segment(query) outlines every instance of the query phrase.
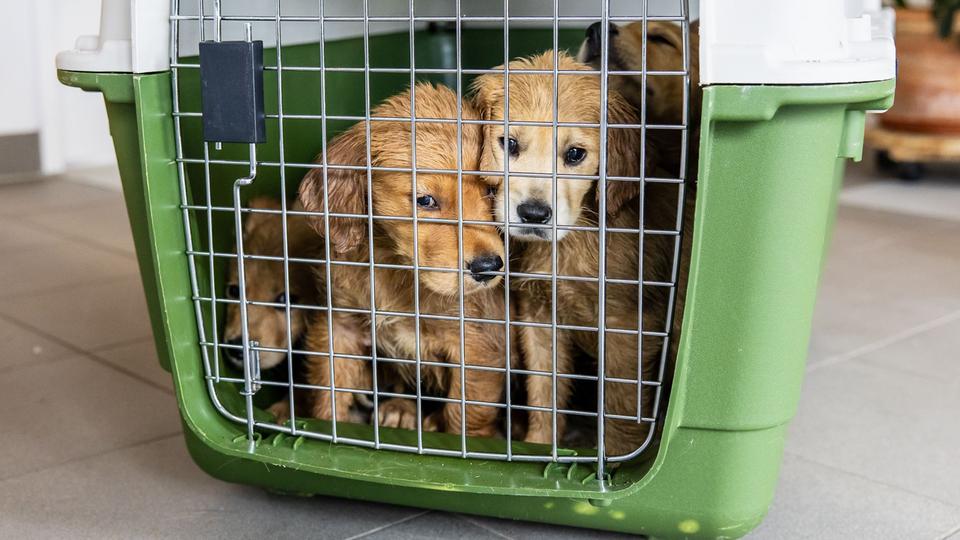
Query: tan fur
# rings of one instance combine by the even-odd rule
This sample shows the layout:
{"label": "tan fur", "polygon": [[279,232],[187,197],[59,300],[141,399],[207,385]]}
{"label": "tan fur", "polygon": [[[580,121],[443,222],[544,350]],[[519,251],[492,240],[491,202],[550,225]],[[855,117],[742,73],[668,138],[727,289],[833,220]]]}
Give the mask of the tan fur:
{"label": "tan fur", "polygon": [[[282,218],[280,214],[253,213],[245,215],[243,223],[244,254],[277,257],[283,256]],[[264,302],[275,302],[284,291],[284,264],[280,261],[249,259],[244,262],[247,301]],[[248,305],[248,337],[264,347],[283,349],[288,348],[286,309],[267,306]],[[317,258],[317,235],[302,216],[287,216],[288,255],[295,258]],[[317,303],[318,292],[312,276],[310,265],[302,263],[288,263],[291,302],[309,306]],[[236,342],[242,338],[242,328],[239,304],[228,304],[226,311],[226,322],[223,332],[223,342]],[[309,310],[291,309],[290,330],[294,342],[304,335]],[[284,352],[261,351],[259,356],[261,367],[268,370],[288,358]],[[248,202],[251,209],[281,210],[280,202],[268,197],[258,197]],[[227,286],[238,285],[237,259],[231,259],[228,271]],[[290,210],[303,210],[297,202],[290,206]]]}
{"label": "tan fur", "polygon": [[[412,216],[412,182],[410,173],[377,171],[372,174],[372,193],[368,194],[366,172],[329,169],[326,188],[331,212],[367,214],[367,196],[371,196],[375,216]],[[372,344],[369,315],[335,313],[332,321],[334,353],[368,355],[374,344],[380,356],[413,360],[416,356],[414,320],[410,317],[376,316],[376,343]],[[460,269],[480,255],[504,256],[503,242],[494,225],[463,225],[462,261],[458,252],[457,225],[420,222],[418,228],[418,262],[421,267]],[[445,362],[451,366],[422,366],[423,388],[456,399],[461,399],[459,322],[446,320],[421,319],[420,356],[423,361]],[[453,124],[416,122],[417,168],[457,169],[457,127]],[[411,135],[409,122],[374,121],[370,122],[370,152],[373,166],[409,168],[411,164]],[[373,249],[376,263],[412,265],[414,261],[412,222],[374,220]],[[420,270],[420,313],[458,316],[459,277],[457,273]],[[467,322],[464,326],[465,364],[503,367],[506,358],[502,326]],[[375,273],[376,309],[414,313],[414,274],[409,270],[380,268]],[[335,259],[368,263],[367,218],[332,218],[329,236]],[[334,307],[370,308],[370,284],[368,267],[331,265]],[[418,209],[418,217],[454,219],[458,216],[457,174],[417,173],[417,196],[431,195],[440,203],[437,210]],[[482,283],[463,273],[464,311],[468,317],[503,318],[503,295],[499,277]],[[462,423],[470,436],[494,434],[497,408],[467,405],[465,423],[461,417],[460,404],[446,404],[441,427],[432,418],[428,425],[459,433]],[[449,88],[420,84],[416,86],[416,117],[456,119],[458,97]],[[326,153],[330,164],[365,166],[365,123],[359,123],[332,141]],[[463,219],[492,222],[492,202],[487,185],[475,176],[462,175]],[[503,388],[502,373],[466,369],[466,399],[498,402]],[[370,362],[338,357],[334,362],[337,388],[370,389]],[[324,211],[324,188],[321,170],[317,169],[306,176],[300,188],[300,200],[309,211]],[[462,125],[462,169],[477,170],[482,133],[477,125]],[[307,349],[319,352],[329,351],[327,314],[319,312],[311,321],[307,336]],[[371,116],[410,117],[410,95],[406,91],[383,102]],[[406,427],[410,426],[409,405],[389,400],[381,404],[381,421]],[[308,381],[317,385],[329,385],[330,367],[327,356],[312,356],[308,363]],[[333,417],[330,391],[317,391],[312,415],[321,418]],[[345,420],[356,396],[348,392],[336,393],[336,419]],[[393,364],[394,376],[411,385],[416,384],[414,366]],[[463,103],[462,118],[475,119],[479,116],[467,101]],[[311,221],[321,233],[325,228],[322,217]],[[381,389],[391,381],[379,381]]]}
{"label": "tan fur", "polygon": [[[526,377],[528,401],[530,406],[552,407],[552,369],[561,374],[571,374],[576,349],[598,358],[597,332],[558,330],[556,362],[553,366],[551,329],[526,326],[520,329],[520,346],[527,369],[544,373]],[[565,325],[598,326],[598,283],[559,279],[557,283],[557,323]],[[572,230],[558,242],[557,275],[599,278],[599,233]],[[551,75],[524,75],[524,84],[511,83],[510,102],[511,119],[525,120],[542,119],[548,111],[552,114],[552,84]],[[598,77],[577,76],[565,83],[561,77],[560,118],[568,121],[595,122],[600,108]],[[552,315],[550,280],[513,278],[512,282],[518,320],[549,323]],[[641,254],[638,234],[608,233],[606,240],[606,278],[638,279]],[[637,229],[641,224],[638,183],[607,180],[607,226]],[[606,327],[635,331],[638,327],[639,298],[637,285],[606,283]],[[607,331],[605,342],[605,375],[637,380],[638,336]],[[635,130],[612,131],[608,137],[608,175],[632,176],[639,175],[639,137]],[[649,228],[674,229],[677,186],[651,184],[646,187],[643,223]],[[511,244],[511,272],[552,274],[552,243],[531,238]],[[670,281],[674,237],[650,235],[644,238],[642,258],[646,280]],[[607,455],[623,455],[639,447],[648,433],[648,423],[610,419],[605,422]],[[586,182],[568,193],[578,225],[597,225],[599,207],[596,182]],[[643,287],[643,330],[664,331],[668,296],[665,288]],[[607,381],[605,407],[608,414],[638,415],[637,385]],[[477,100],[487,119],[502,119],[502,78],[484,75],[477,84]],[[542,443],[563,439],[564,415],[558,415],[557,433],[553,433],[551,413],[534,411],[530,415],[526,441]],[[502,152],[497,141],[501,126],[487,126],[483,164],[484,170],[502,170]],[[655,381],[662,339],[643,339],[643,380]],[[525,163],[532,170],[549,172],[556,158],[547,144],[532,146]],[[636,115],[614,91],[609,97],[611,123],[637,123]],[[568,409],[572,385],[569,378],[557,379],[557,408]],[[510,66],[552,67],[552,54],[548,53],[515,63]],[[575,135],[586,148],[599,148],[598,131],[578,130]],[[653,390],[645,386],[639,413],[648,418],[652,411]],[[511,173],[511,203],[529,194],[529,181],[517,190]],[[597,175],[599,166],[595,159],[577,173]],[[581,69],[570,58],[560,57],[561,69]],[[675,330],[679,330],[683,294],[680,290]],[[686,281],[686,262],[681,262],[680,285]],[[689,219],[684,223],[684,239],[689,240]],[[560,139],[571,136],[561,130]]]}
{"label": "tan fur", "polygon": [[[510,125],[510,134],[504,134],[502,125],[486,125],[484,129],[484,148],[481,161],[482,171],[503,171],[505,151],[499,144],[499,137],[512,137],[520,143],[518,155],[510,159],[510,177],[509,206],[506,190],[499,190],[495,207],[498,220],[518,223],[517,206],[537,199],[550,205],[553,216],[548,224],[556,221],[558,225],[573,225],[580,221],[583,197],[593,189],[593,182],[580,179],[557,179],[556,207],[553,206],[553,181],[549,178],[523,176],[526,173],[551,173],[555,165],[558,174],[579,175],[597,175],[600,161],[599,128],[559,126],[556,135],[557,155],[553,154],[554,132],[552,127]],[[549,51],[539,55],[510,62],[510,120],[553,122],[553,76],[520,73],[512,70],[548,70],[554,67],[554,53]],[[558,80],[559,122],[600,123],[599,99],[601,87],[598,75],[563,74]],[[639,146],[639,135],[636,130],[608,128],[608,147],[607,174],[619,176],[638,176],[640,171],[635,161],[613,158],[624,153],[634,153]],[[503,74],[487,74],[476,79],[473,84],[476,102],[486,120],[503,120],[505,107]],[[630,106],[618,95],[612,92],[609,96],[607,120],[610,125],[636,122]],[[613,209],[637,194],[636,183],[612,182],[608,186],[608,203]],[[510,234],[514,239],[544,240],[553,237],[550,229],[511,225]],[[562,51],[556,58],[559,70],[590,70]],[[586,150],[586,157],[575,166],[564,162],[564,153],[573,146]],[[558,239],[563,238],[569,231],[557,230]],[[500,177],[490,177],[499,183]]]}

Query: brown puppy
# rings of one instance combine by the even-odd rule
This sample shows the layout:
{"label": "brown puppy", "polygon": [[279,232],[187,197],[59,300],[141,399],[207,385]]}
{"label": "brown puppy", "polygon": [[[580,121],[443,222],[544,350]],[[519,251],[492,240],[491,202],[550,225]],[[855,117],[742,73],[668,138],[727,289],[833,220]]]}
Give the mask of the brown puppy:
{"label": "brown puppy", "polygon": [[[468,366],[505,367],[504,328],[497,324],[463,323],[463,358],[460,349],[459,297],[462,286],[464,315],[497,320],[503,317],[503,290],[498,287],[503,260],[503,243],[495,226],[476,223],[462,226],[462,245],[456,223],[419,222],[416,256],[419,267],[419,309],[422,314],[438,315],[452,319],[424,318],[420,324],[420,357],[423,362],[421,377],[425,391],[437,392],[453,400],[461,400],[461,377],[465,379],[467,400],[498,402],[503,389],[503,373],[473,369]],[[326,184],[329,212],[366,215],[368,198],[372,200],[374,216],[412,217],[415,200],[418,218],[456,220],[462,207],[462,219],[477,222],[493,221],[491,189],[476,176],[417,172],[415,192],[410,172],[372,171],[370,193],[366,171],[329,168]],[[371,334],[370,316],[335,311],[332,322],[320,311],[311,322],[306,340],[309,351],[328,352],[331,326],[334,354],[368,355],[373,344],[381,357],[410,360],[417,358],[414,318],[394,315],[377,315],[375,341]],[[370,259],[369,239],[376,264],[414,265],[414,226],[411,221],[375,219],[370,240],[367,218],[332,217],[329,236],[333,259],[367,263]],[[416,168],[455,170],[459,162],[464,170],[477,170],[482,133],[477,125],[462,125],[462,159],[458,160],[458,130],[454,123],[416,122]],[[345,420],[356,395],[339,389],[370,390],[372,373],[370,362],[337,356],[334,363],[337,392],[335,403],[329,391],[316,391],[313,416],[330,419],[336,411],[337,420]],[[410,122],[374,121],[369,124],[370,166],[410,169],[412,140]],[[377,310],[415,313],[415,275],[411,269],[377,268],[374,281]],[[464,421],[459,402],[446,402],[439,417],[430,417],[424,427],[460,433],[462,424],[469,435],[494,435],[498,408],[466,404]],[[333,307],[370,309],[370,267],[332,264],[331,269]],[[450,88],[420,84],[416,86],[416,118],[456,119],[458,97]],[[366,166],[366,124],[359,123],[332,141],[326,154],[330,165]],[[397,398],[380,403],[380,422],[385,425],[412,428],[417,422],[414,401]],[[321,169],[313,169],[301,183],[300,198],[306,210],[324,212],[324,181]],[[410,94],[406,91],[385,101],[372,112],[374,117],[410,117]],[[329,386],[331,367],[327,356],[319,355],[308,360],[308,379],[312,384]],[[411,387],[416,385],[416,371],[413,363],[379,362]],[[462,118],[475,119],[479,116],[468,102],[462,104]],[[324,218],[314,216],[310,221],[318,231],[324,231]],[[381,389],[395,381],[377,381]],[[468,368],[461,376],[461,360]]]}
{"label": "brown puppy", "polygon": [[[678,75],[647,75],[645,95],[642,75],[609,75],[609,87],[624,97],[640,112],[647,97],[646,119],[651,124],[678,124],[683,121],[682,112],[684,94],[684,78]],[[684,46],[682,30],[679,25],[666,22],[652,21],[647,24],[647,53],[646,70],[651,71],[682,71]],[[625,26],[610,25],[608,35],[612,44],[608,52],[608,70],[613,71],[643,71],[643,22],[638,21]],[[701,96],[699,88],[699,48],[698,23],[692,23],[687,48],[689,57],[692,95],[689,113],[691,125],[699,124]],[[577,59],[600,70],[601,54],[601,23],[595,23],[586,30],[586,38],[582,44]]]}
{"label": "brown puppy", "polygon": [[[560,127],[557,134],[557,153],[553,152],[552,128],[512,126],[508,135],[499,124],[486,126],[482,171],[502,171],[505,158],[510,157],[510,198],[502,188],[495,205],[498,218],[522,223],[511,227],[511,272],[552,274],[552,235],[530,225],[537,221],[552,225],[551,214],[559,213],[559,225],[597,226],[601,199],[596,181],[558,179],[557,203],[567,205],[552,213],[550,178],[524,178],[523,172],[550,173],[554,167],[561,174],[597,175],[599,171],[600,137],[597,128]],[[651,414],[654,392],[644,385],[638,409],[638,384],[625,381],[638,380],[639,339],[636,333],[641,296],[636,285],[607,283],[606,292],[605,377],[621,379],[606,382],[604,407],[607,415],[605,442],[608,456],[626,455],[642,445],[651,424],[635,419],[638,415],[647,420]],[[520,344],[526,368],[543,374],[527,376],[528,405],[549,410],[554,404],[551,370],[558,372],[555,405],[560,411],[569,408],[574,356],[577,349],[598,358],[598,331],[556,330],[556,366],[552,362],[553,336],[549,327],[522,326],[520,330]],[[558,231],[557,280],[556,322],[560,325],[598,327],[600,244],[597,231]],[[552,75],[528,75],[510,73],[510,120],[538,121],[553,120]],[[600,118],[600,81],[597,75],[562,75],[559,80],[559,120],[596,124]],[[639,182],[606,180],[606,226],[635,230],[640,227]],[[606,279],[636,280],[640,274],[641,246],[637,233],[606,233]],[[546,324],[552,320],[551,280],[513,278],[518,319]],[[638,130],[609,128],[607,139],[607,176],[639,177],[640,173]],[[670,281],[673,236],[651,236],[643,241],[643,275],[646,280]],[[665,217],[676,214],[676,186],[663,193],[654,185],[646,187],[645,227],[674,228]],[[475,81],[476,99],[487,120],[503,119],[503,76],[486,74]],[[667,289],[643,287],[643,330],[663,332],[666,319]],[[553,433],[553,413],[537,409],[530,414],[526,441],[544,443],[561,440],[564,428],[564,414],[557,414],[557,433]],[[656,381],[662,338],[643,339],[643,381]],[[633,109],[614,91],[608,97],[608,122],[629,124],[638,122]],[[510,69],[553,69],[553,53],[511,62]],[[558,60],[561,71],[588,68],[561,54]],[[547,211],[532,212],[523,205],[545,206]],[[564,279],[570,276],[595,280]]]}
{"label": "brown puppy", "polygon": [[[288,296],[284,282],[284,265],[282,261],[253,258],[244,262],[247,301],[278,304],[274,306],[248,305],[248,338],[258,342],[261,347],[286,350],[289,346],[285,304],[288,297],[291,304],[312,305],[317,303],[318,291],[314,281],[310,264],[288,262],[290,292]],[[245,216],[243,222],[244,251],[247,256],[283,257],[282,215],[270,213],[252,213]],[[317,256],[317,235],[302,216],[291,215],[287,217],[288,256],[295,258],[313,258]],[[242,370],[242,325],[239,305],[231,303],[226,308],[226,323],[223,330],[223,343],[236,347],[222,348],[224,358],[233,366]],[[309,310],[290,308],[290,334],[294,344],[304,335]],[[224,294],[229,299],[238,300],[240,296],[236,259],[231,259]],[[287,357],[287,353],[278,351],[259,351],[260,369],[269,369],[283,362]],[[268,197],[257,197],[248,202],[251,209],[281,210],[280,202]],[[303,209],[294,203],[290,210]]]}

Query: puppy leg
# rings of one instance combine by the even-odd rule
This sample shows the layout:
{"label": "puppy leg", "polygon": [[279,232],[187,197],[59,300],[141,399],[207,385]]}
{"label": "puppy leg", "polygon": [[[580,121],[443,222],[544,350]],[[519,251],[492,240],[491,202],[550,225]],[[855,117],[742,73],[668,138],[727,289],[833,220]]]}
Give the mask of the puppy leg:
{"label": "puppy leg", "polygon": [[[330,420],[333,416],[333,406],[336,405],[336,421],[351,421],[351,408],[355,400],[355,395],[342,389],[370,389],[372,385],[372,376],[369,364],[363,361],[336,356],[336,354],[364,355],[369,353],[370,338],[367,333],[369,326],[349,314],[335,313],[333,319],[333,333],[335,385],[337,389],[335,401],[331,397],[331,390],[318,390],[313,392],[312,417]],[[313,319],[306,336],[307,350],[327,353],[329,348],[327,321],[327,313],[318,312]],[[306,361],[306,377],[309,384],[321,386],[330,386],[330,361],[327,355],[309,355]]]}
{"label": "puppy leg", "polygon": [[[502,401],[505,377],[503,371],[496,371],[465,369],[463,376],[466,387],[465,393],[461,394],[461,375],[459,369],[448,369],[449,380],[447,397],[460,400],[463,394],[466,400],[497,403]],[[468,436],[495,436],[497,432],[497,418],[500,410],[496,407],[483,405],[465,405],[465,419],[461,413],[461,405],[457,403],[447,403],[443,409],[444,428],[447,433],[460,433],[464,426]],[[505,368],[506,356],[504,341],[498,332],[469,326],[465,327],[464,347],[467,357],[463,363],[467,366],[483,366]],[[454,365],[459,364],[459,347],[447,353]]]}
{"label": "puppy leg", "polygon": [[[569,334],[558,330],[556,362],[554,367],[552,355],[552,335],[550,329],[530,327],[523,327],[520,332],[523,356],[527,370],[546,372],[541,375],[526,375],[527,401],[529,406],[553,408],[553,380],[551,375],[554,369],[559,373],[571,373],[572,360],[571,341]],[[553,444],[553,413],[546,411],[530,411],[528,428],[525,441],[543,444]],[[566,408],[572,389],[571,380],[558,377],[556,383],[556,409]],[[564,432],[565,420],[563,415],[556,414],[556,438],[559,442]]]}
{"label": "puppy leg", "polygon": [[[642,419],[651,417],[655,387],[643,385],[640,389],[641,402],[638,408],[638,386],[633,384],[606,381],[604,405],[606,413],[627,416],[639,416],[641,420],[606,419],[604,439],[607,456],[621,456],[631,453],[643,444],[649,432],[650,423]],[[638,380],[638,357],[637,336],[610,333],[606,337],[606,376],[634,380]],[[640,380],[652,380],[656,373],[661,349],[658,338],[644,338],[643,371]]]}

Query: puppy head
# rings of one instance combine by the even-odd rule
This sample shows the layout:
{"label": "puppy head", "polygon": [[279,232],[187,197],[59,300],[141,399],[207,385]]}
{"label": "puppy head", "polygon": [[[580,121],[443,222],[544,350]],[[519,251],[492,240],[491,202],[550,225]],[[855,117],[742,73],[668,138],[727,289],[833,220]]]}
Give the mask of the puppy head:
{"label": "puppy head", "polygon": [[[599,175],[601,151],[600,129],[592,127],[557,127],[555,139],[553,127],[510,125],[506,134],[502,125],[486,125],[481,165],[483,171],[505,171],[505,161],[509,159],[509,190],[499,188],[495,208],[497,220],[510,222],[511,237],[521,240],[548,241],[552,239],[552,224],[573,225],[593,218],[584,214],[585,207],[595,204],[586,196],[595,190],[595,180],[566,178],[551,179],[554,168],[559,175]],[[525,74],[514,70],[553,70],[555,53],[549,51],[540,55],[513,61],[509,65],[509,121],[554,121],[553,75]],[[557,115],[559,122],[600,124],[601,116],[601,83],[598,75],[560,74],[557,87],[558,101]],[[607,128],[607,175],[637,176],[639,172],[639,134],[633,129]],[[486,74],[474,81],[475,98],[484,119],[502,121],[506,107],[503,74]],[[615,92],[608,94],[607,120],[609,124],[636,123],[636,118],[630,106]],[[607,185],[608,211],[615,212],[621,204],[639,192],[638,183],[609,181]],[[560,70],[590,70],[561,51],[556,60]],[[487,180],[495,184],[502,183],[503,176],[488,176]],[[568,231],[558,228],[557,239],[563,238]]]}
{"label": "puppy head", "polygon": [[[462,219],[468,221],[492,221],[492,188],[476,176],[464,174],[461,181],[455,173],[417,172],[415,189],[410,172],[374,171],[371,178],[373,211],[376,216],[412,217],[415,203],[418,218],[457,220],[462,206]],[[504,255],[503,242],[494,225],[464,225],[462,229],[462,258],[457,224],[420,221],[417,227],[417,261],[420,267],[467,270],[463,285],[466,294],[497,285],[501,277],[488,274],[502,269]],[[448,87],[419,84],[415,87],[416,101],[416,169],[456,170],[459,160],[463,170],[477,170],[482,134],[478,124],[462,124],[460,136],[461,159],[458,160],[458,131],[456,124],[422,121],[418,119],[456,119],[458,96]],[[372,166],[411,169],[411,127],[409,122],[377,121],[375,117],[411,117],[411,96],[408,91],[389,98],[372,112],[370,126],[370,150]],[[330,212],[358,214],[367,214],[367,175],[365,171],[328,169],[327,188]],[[414,263],[414,227],[411,221],[375,219],[374,238],[378,262]],[[335,252],[353,259],[362,258],[367,250],[367,218],[331,218],[329,239]],[[333,139],[326,154],[331,165],[366,166],[365,123],[360,123]],[[305,177],[300,189],[300,199],[307,210],[320,212],[324,210],[324,188],[322,170],[315,169]],[[457,272],[420,270],[420,282],[430,290],[444,296],[457,295],[459,291]],[[469,102],[462,102],[462,119],[478,119],[478,114]],[[324,225],[322,217],[311,217],[312,224],[322,234]]]}
{"label": "puppy head", "polygon": [[[647,76],[645,97],[643,90],[643,77],[639,75],[609,75],[610,87],[622,95],[639,111],[647,97],[647,118],[650,123],[681,124],[684,93],[683,76]],[[679,71],[683,69],[683,37],[681,27],[673,23],[654,21],[647,24],[647,60],[646,67],[648,71]],[[643,67],[643,22],[639,21],[625,26],[610,25],[608,35],[612,44],[608,52],[608,69],[612,71],[641,71]],[[692,23],[688,47],[691,73],[691,86],[695,96],[690,101],[690,123],[699,122],[700,101],[699,96],[699,50],[698,23]],[[586,30],[586,38],[582,44],[577,59],[600,70],[602,48],[601,23],[595,23]]]}
{"label": "puppy head", "polygon": [[[247,301],[285,304],[287,295],[284,286],[284,267],[281,261],[249,259],[244,262]],[[282,217],[278,214],[253,213],[244,216],[243,235],[245,254],[278,257],[283,255]],[[283,349],[288,347],[286,309],[282,307],[247,305],[249,339],[258,342],[263,347]],[[315,297],[314,286],[309,269],[304,264],[289,263],[290,302],[308,304]],[[289,216],[287,228],[288,248],[290,256],[304,256],[302,248],[315,234],[307,226],[303,217]],[[226,324],[223,331],[223,342],[229,345],[242,346],[242,324],[239,304],[230,303],[226,310]],[[229,266],[226,286],[222,293],[227,299],[240,300],[237,260],[232,258]],[[308,311],[291,308],[290,315],[290,333],[295,341],[304,334]],[[284,352],[259,351],[260,364],[263,369],[274,367],[287,359]],[[263,196],[250,201],[249,208],[280,210],[280,202]],[[242,350],[234,348],[223,348],[225,360],[242,370]]]}

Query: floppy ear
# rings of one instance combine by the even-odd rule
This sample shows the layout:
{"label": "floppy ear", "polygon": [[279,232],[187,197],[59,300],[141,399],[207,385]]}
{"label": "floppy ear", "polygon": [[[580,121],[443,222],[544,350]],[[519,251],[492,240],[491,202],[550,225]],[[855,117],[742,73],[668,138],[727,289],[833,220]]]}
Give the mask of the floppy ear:
{"label": "floppy ear", "polygon": [[[606,184],[607,204],[606,209],[608,214],[615,214],[630,200],[640,195],[641,187],[639,180],[642,170],[641,163],[640,130],[633,128],[608,127],[607,146],[607,176],[629,177],[635,180],[607,180]],[[635,124],[639,122],[633,108],[618,94],[610,91],[608,101],[608,124]],[[598,206],[601,193],[598,185],[597,194]],[[648,163],[652,156],[648,154]]]}
{"label": "floppy ear", "polygon": [[[661,43],[673,47],[678,51],[682,51],[683,45],[682,29],[678,25],[662,22],[653,22],[648,24],[647,31],[647,37],[648,43],[655,42]],[[691,25],[691,33],[694,29]]]}
{"label": "floppy ear", "polygon": [[[264,226],[272,220],[279,219],[275,214],[255,213],[251,213],[244,216],[243,225],[244,235],[252,234]],[[248,201],[247,205],[251,209],[266,209],[277,210],[281,209],[280,202],[270,197],[264,196],[258,196]]]}
{"label": "floppy ear", "polygon": [[[366,177],[363,171],[328,168],[327,177],[328,210],[333,213],[366,214]],[[332,165],[365,166],[365,132],[363,123],[359,123],[332,140],[327,149],[328,163]],[[331,217],[329,240],[336,253],[342,254],[350,251],[366,243],[366,221],[360,218]],[[299,190],[299,199],[305,210],[312,212],[324,212],[324,192],[323,169],[317,168],[312,170],[304,177]],[[322,236],[324,235],[324,216],[313,215],[308,217],[308,224]],[[321,163],[323,158],[319,155],[315,162]]]}
{"label": "floppy ear", "polygon": [[[503,82],[503,77],[490,74],[486,74],[478,77],[471,83],[470,88],[473,95],[472,100],[482,119],[489,120],[492,112],[492,104],[496,102],[502,102],[504,93]],[[503,70],[504,66],[500,65],[492,69]]]}

